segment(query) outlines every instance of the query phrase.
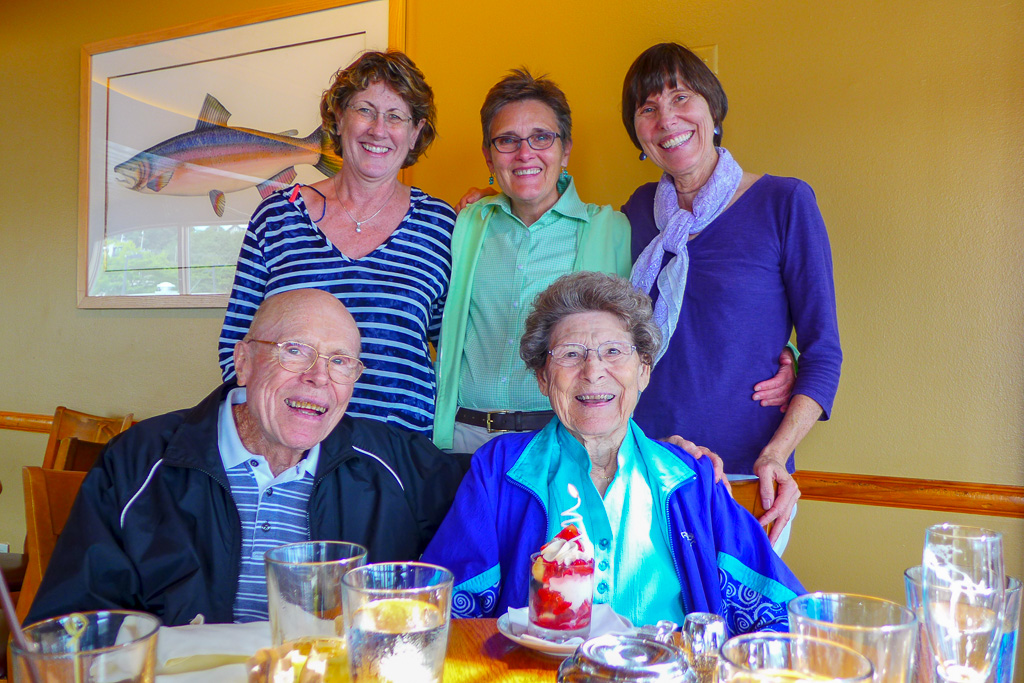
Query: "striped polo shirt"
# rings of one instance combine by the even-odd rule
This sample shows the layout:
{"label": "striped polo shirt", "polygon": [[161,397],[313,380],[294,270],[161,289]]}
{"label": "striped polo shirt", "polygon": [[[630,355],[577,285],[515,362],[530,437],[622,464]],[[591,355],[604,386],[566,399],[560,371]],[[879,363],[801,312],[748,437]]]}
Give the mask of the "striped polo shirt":
{"label": "striped polo shirt", "polygon": [[233,608],[235,622],[248,622],[268,619],[267,593],[263,555],[266,551],[280,545],[309,540],[307,511],[319,454],[319,444],[315,445],[298,464],[274,477],[265,458],[246,451],[239,438],[231,406],[246,402],[246,388],[238,388],[231,391],[221,406],[218,421],[218,448],[229,482],[231,494],[239,513],[241,524],[241,562],[238,587]]}
{"label": "striped polo shirt", "polygon": [[433,422],[436,381],[428,343],[436,342],[451,272],[451,234],[456,215],[448,204],[411,187],[410,208],[401,224],[378,249],[359,259],[348,259],[321,231],[309,215],[301,195],[289,188],[270,195],[255,211],[241,246],[234,283],[220,336],[219,355],[224,380],[234,376],[232,348],[247,332],[256,309],[265,298],[277,292],[313,287],[330,292],[345,305],[359,326],[365,371],[356,385],[346,414],[392,423],[407,430],[430,434]]}

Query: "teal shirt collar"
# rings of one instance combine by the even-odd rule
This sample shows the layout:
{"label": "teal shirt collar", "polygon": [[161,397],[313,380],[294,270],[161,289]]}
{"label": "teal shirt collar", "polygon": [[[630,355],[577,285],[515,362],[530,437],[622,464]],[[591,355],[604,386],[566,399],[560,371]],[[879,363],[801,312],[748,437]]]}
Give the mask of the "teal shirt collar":
{"label": "teal shirt collar", "polygon": [[[575,459],[582,458],[586,473],[590,471],[589,458],[582,445],[561,424],[556,417],[533,438],[507,473],[508,477],[535,493],[548,515],[547,490],[558,468],[558,460],[564,453]],[[634,421],[630,420],[624,444],[628,455],[642,458],[646,466],[648,483],[654,494],[660,510],[667,510],[667,499],[675,489],[696,476],[692,469],[660,443],[650,439],[641,431]]]}

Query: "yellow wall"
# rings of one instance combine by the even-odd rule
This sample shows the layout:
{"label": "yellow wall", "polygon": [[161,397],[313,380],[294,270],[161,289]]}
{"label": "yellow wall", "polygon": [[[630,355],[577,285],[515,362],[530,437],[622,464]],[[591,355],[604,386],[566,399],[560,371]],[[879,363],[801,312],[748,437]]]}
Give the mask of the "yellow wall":
{"label": "yellow wall", "polygon": [[[635,54],[660,39],[719,46],[719,72],[732,106],[725,124],[725,142],[746,170],[802,177],[814,186],[832,238],[842,338],[846,361],[832,422],[817,426],[798,457],[802,468],[1024,485],[1024,303],[1022,297],[1024,134],[1024,4],[1019,0],[930,0],[844,3],[699,0],[655,3],[520,0],[491,11],[466,0],[409,0],[409,50],[437,92],[441,137],[412,173],[414,183],[452,201],[468,186],[487,183],[481,155],[478,109],[486,90],[506,69],[523,64],[553,76],[566,90],[575,113],[575,144],[570,165],[585,200],[619,205],[635,186],[656,176],[652,167],[639,161],[619,122],[618,95],[622,76]],[[221,311],[82,311],[75,308],[79,48],[85,43],[274,4],[265,0],[190,0],[165,3],[59,1],[5,4],[0,17],[0,124],[5,182],[0,185],[0,350],[0,409],[47,413],[59,402],[97,413],[135,412],[140,418],[193,403],[217,381],[215,346]],[[898,573],[918,556],[925,523],[950,516],[805,502],[789,558],[809,586],[899,595]],[[37,461],[43,438],[0,433],[0,541],[21,544],[20,464]],[[1012,535],[1010,571],[1024,575],[1021,523],[982,518]],[[828,544],[823,539],[845,530],[853,544]]]}

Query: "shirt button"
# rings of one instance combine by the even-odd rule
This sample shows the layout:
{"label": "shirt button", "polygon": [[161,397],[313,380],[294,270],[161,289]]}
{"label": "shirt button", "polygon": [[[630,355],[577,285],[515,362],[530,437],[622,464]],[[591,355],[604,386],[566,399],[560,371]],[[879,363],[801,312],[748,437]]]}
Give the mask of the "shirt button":
{"label": "shirt button", "polygon": [[270,523],[266,522],[264,522],[261,526],[262,531],[267,532],[269,532],[271,527]]}
{"label": "shirt button", "polygon": [[516,266],[519,271],[521,271],[525,268],[524,267],[522,264],[520,264]]}
{"label": "shirt button", "polygon": [[608,586],[607,582],[603,581],[599,583],[598,587],[598,591],[601,593],[606,593],[608,590]]}
{"label": "shirt button", "polygon": [[251,459],[249,463],[249,464],[254,468],[258,467],[259,463],[256,459]]}
{"label": "shirt button", "polygon": [[267,489],[266,488],[265,495],[268,496],[272,496],[274,491],[272,487],[271,487]]}
{"label": "shirt button", "polygon": [[599,547],[603,549],[607,549],[609,547],[610,543],[609,539],[605,538],[601,538],[599,542]]}
{"label": "shirt button", "polygon": [[512,305],[513,308],[516,309],[519,307],[519,302],[513,302]]}
{"label": "shirt button", "polygon": [[598,567],[600,571],[606,571],[609,567],[609,562],[605,560],[603,560],[599,563]]}
{"label": "shirt button", "polygon": [[511,339],[511,338],[507,340],[507,344],[509,345],[513,345],[515,343],[515,339]]}
{"label": "shirt button", "polygon": [[506,383],[508,380],[508,378],[506,377],[501,377],[500,380],[502,383]]}

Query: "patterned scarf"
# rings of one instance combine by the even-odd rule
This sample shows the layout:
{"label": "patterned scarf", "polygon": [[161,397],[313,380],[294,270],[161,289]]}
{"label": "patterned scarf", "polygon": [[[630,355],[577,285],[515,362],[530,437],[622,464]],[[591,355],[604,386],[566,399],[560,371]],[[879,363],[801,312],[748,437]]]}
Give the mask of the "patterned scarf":
{"label": "patterned scarf", "polygon": [[[649,294],[657,280],[659,295],[654,307],[654,319],[662,334],[662,343],[654,362],[659,361],[667,349],[678,322],[686,283],[689,262],[687,244],[690,237],[699,233],[724,211],[738,188],[742,175],[742,169],[725,148],[716,148],[720,158],[711,176],[695,197],[692,212],[679,207],[677,195],[672,177],[666,173],[659,182],[654,199],[654,217],[659,233],[641,253],[632,269],[631,280],[636,287]],[[662,270],[661,265],[666,252],[675,254]]]}

